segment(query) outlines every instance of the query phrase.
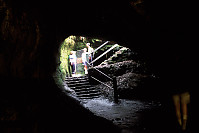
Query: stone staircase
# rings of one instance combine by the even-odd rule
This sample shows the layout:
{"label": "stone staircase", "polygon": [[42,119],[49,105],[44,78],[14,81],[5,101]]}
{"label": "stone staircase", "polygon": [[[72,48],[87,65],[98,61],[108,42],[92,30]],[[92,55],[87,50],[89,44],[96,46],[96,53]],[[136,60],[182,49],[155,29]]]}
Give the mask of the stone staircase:
{"label": "stone staircase", "polygon": [[66,77],[65,82],[68,86],[71,89],[75,91],[76,95],[80,100],[83,99],[88,99],[99,98],[101,95],[101,93],[99,89],[98,89],[94,86],[90,85],[88,76],[83,76],[79,77]]}

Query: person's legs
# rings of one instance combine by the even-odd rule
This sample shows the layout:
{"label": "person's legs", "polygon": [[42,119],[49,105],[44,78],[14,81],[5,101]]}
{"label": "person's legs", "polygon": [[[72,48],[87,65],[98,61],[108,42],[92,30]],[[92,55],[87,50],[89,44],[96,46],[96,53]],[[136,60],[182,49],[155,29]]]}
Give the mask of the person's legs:
{"label": "person's legs", "polygon": [[75,64],[73,64],[73,74],[75,74]]}
{"label": "person's legs", "polygon": [[74,69],[75,75],[77,70],[77,65],[78,64],[74,63]]}
{"label": "person's legs", "polygon": [[73,63],[71,64],[72,70],[72,76],[74,76],[75,72],[75,64]]}
{"label": "person's legs", "polygon": [[181,117],[181,113],[180,109],[181,111],[180,104],[180,95],[173,95],[173,100],[175,107],[176,115],[178,122],[181,127],[182,124]]}
{"label": "person's legs", "polygon": [[182,130],[186,130],[187,120],[188,116],[187,105],[190,101],[190,94],[187,92],[181,94],[181,98],[182,112],[183,123],[182,124]]}
{"label": "person's legs", "polygon": [[89,58],[89,63],[93,62],[92,61],[92,53]]}
{"label": "person's legs", "polygon": [[88,70],[87,65],[85,62],[85,74],[88,74],[88,71],[87,68]]}
{"label": "person's legs", "polygon": [[85,62],[83,62],[84,66],[84,71],[86,75],[88,73],[87,68],[87,63]]}

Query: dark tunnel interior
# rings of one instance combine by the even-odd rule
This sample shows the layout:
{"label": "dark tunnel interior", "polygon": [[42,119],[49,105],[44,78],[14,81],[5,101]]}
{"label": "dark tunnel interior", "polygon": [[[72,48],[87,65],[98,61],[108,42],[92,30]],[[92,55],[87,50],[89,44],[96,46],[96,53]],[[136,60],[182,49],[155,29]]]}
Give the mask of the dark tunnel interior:
{"label": "dark tunnel interior", "polygon": [[[122,132],[115,126],[111,122],[95,116],[89,111],[84,108],[76,101],[72,98],[66,95],[57,86],[52,76],[59,64],[59,49],[61,44],[65,38],[71,35],[82,36],[114,41],[125,46],[138,53],[137,59],[145,62],[152,73],[153,72],[160,79],[155,83],[157,88],[153,90],[150,94],[144,94],[145,97],[152,94],[162,100],[165,105],[170,101],[168,97],[173,86],[170,80],[173,75],[173,62],[175,53],[185,57],[186,61],[185,73],[188,71],[189,75],[182,74],[186,78],[181,81],[187,81],[190,88],[192,117],[196,114],[194,110],[197,101],[196,90],[197,53],[196,44],[197,20],[194,4],[187,1],[178,1],[138,0],[108,1],[64,1],[60,0],[54,1],[26,0],[0,0],[0,87],[0,132],[11,133],[20,133],[24,132],[36,133],[57,132],[57,133],[70,131],[77,132],[93,132],[92,127],[99,132]],[[169,111],[170,104],[164,109]],[[190,123],[194,126],[194,121]]]}

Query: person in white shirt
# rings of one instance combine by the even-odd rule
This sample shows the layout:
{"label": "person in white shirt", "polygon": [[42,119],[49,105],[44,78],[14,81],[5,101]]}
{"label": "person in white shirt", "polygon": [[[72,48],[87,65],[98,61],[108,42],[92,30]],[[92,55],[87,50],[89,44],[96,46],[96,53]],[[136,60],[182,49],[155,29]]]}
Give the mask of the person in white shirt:
{"label": "person in white shirt", "polygon": [[87,43],[86,45],[88,49],[89,61],[89,63],[92,62],[93,56],[94,52],[93,54],[94,50],[90,45],[90,43]]}
{"label": "person in white shirt", "polygon": [[82,63],[84,64],[84,68],[85,74],[88,74],[88,68],[87,59],[88,51],[87,53],[87,48],[85,48],[83,49],[82,58]]}
{"label": "person in white shirt", "polygon": [[71,51],[70,55],[69,56],[69,60],[72,70],[72,76],[74,76],[76,72],[76,61],[77,57],[76,56],[76,52],[75,51]]}

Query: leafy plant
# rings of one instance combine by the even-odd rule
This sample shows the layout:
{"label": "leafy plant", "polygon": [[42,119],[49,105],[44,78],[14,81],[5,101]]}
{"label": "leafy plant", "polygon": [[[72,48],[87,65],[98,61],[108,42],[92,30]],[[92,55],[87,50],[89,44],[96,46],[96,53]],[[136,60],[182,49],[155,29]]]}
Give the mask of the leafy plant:
{"label": "leafy plant", "polygon": [[[63,81],[65,78],[65,76],[71,76],[71,68],[69,64],[69,56],[71,51],[75,51],[80,50],[84,48],[88,48],[86,47],[86,43],[91,43],[91,47],[96,48],[94,47],[99,47],[94,45],[97,44],[103,41],[99,39],[90,38],[81,36],[69,36],[69,37],[65,39],[63,43],[61,44],[60,51],[60,66],[59,68],[62,74],[61,75]],[[109,47],[111,46],[106,46]]]}
{"label": "leafy plant", "polygon": [[66,75],[70,75],[69,59],[69,57],[71,50],[73,50],[75,43],[75,41],[76,37],[74,36],[69,36],[69,37],[65,39],[63,43],[61,44],[60,55],[60,63],[61,61],[60,67],[61,71],[64,76],[63,75],[64,79]]}

